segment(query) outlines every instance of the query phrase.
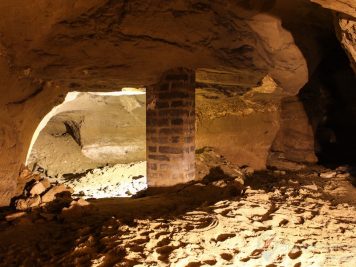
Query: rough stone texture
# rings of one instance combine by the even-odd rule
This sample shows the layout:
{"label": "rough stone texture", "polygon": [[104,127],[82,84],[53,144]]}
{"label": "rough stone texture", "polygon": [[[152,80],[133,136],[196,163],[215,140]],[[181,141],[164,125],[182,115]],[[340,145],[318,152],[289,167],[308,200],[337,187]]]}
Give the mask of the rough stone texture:
{"label": "rough stone texture", "polygon": [[17,200],[16,205],[16,209],[19,210],[27,210],[33,207],[36,207],[40,205],[41,201],[41,197],[39,195],[35,195],[35,196],[25,199],[21,199]]}
{"label": "rough stone texture", "polygon": [[335,24],[336,32],[340,41],[344,47],[349,57],[351,65],[356,74],[356,2],[353,0],[311,0],[311,1],[319,4],[324,7],[335,11]]}
{"label": "rough stone texture", "polygon": [[39,195],[43,193],[46,189],[45,185],[43,183],[39,182],[37,182],[32,188],[30,192],[30,193],[32,196],[37,195]]}
{"label": "rough stone texture", "polygon": [[147,174],[149,186],[158,187],[170,186],[188,182],[194,180],[195,176],[195,76],[193,71],[185,69],[174,69],[165,73],[158,84],[149,93],[147,97],[147,128],[146,132],[147,144]]}
{"label": "rough stone texture", "polygon": [[56,195],[64,192],[68,192],[73,193],[73,190],[70,188],[62,184],[60,184],[53,187],[42,196],[42,201],[43,203],[47,203],[53,201],[56,197]]}
{"label": "rough stone texture", "polygon": [[68,173],[81,173],[87,170],[103,166],[107,164],[127,163],[146,160],[146,142],[145,138],[146,112],[146,96],[143,92],[133,93],[119,92],[123,95],[98,95],[87,93],[80,93],[76,98],[57,107],[55,112],[45,127],[40,133],[33,147],[27,164],[32,167],[35,164],[40,166],[46,170],[48,175],[53,176]]}
{"label": "rough stone texture", "polygon": [[246,93],[240,95],[236,89],[215,90],[210,88],[200,88],[196,90],[196,98],[197,128],[196,145],[198,149],[208,146],[213,148],[219,153],[223,155],[231,162],[241,165],[247,165],[251,166],[255,169],[264,169],[266,166],[267,157],[272,143],[279,128],[279,106],[281,97],[283,96],[282,91],[271,77],[267,76],[262,79],[260,86],[249,88]]}
{"label": "rough stone texture", "polygon": [[356,15],[353,17],[348,16],[343,14],[339,14],[335,15],[335,26],[337,35],[344,48],[346,51],[350,61],[350,63],[355,73],[356,73]]}
{"label": "rough stone texture", "polygon": [[108,199],[100,201],[90,201],[90,206],[80,206],[80,200],[68,203],[69,208],[64,208],[57,211],[42,209],[25,214],[5,214],[4,219],[24,215],[22,219],[6,222],[0,216],[1,266],[20,266],[24,264],[31,266],[73,266],[77,265],[90,266],[94,264],[112,266],[186,266],[315,266],[352,267],[356,265],[356,248],[354,240],[356,228],[356,190],[347,179],[319,178],[318,173],[328,171],[322,168],[318,172],[310,171],[278,175],[273,172],[261,172],[245,181],[247,187],[242,197],[234,197],[229,188],[214,186],[210,183],[196,183],[192,185],[186,185],[179,190],[136,199]]}
{"label": "rough stone texture", "polygon": [[347,14],[351,16],[356,17],[356,5],[354,0],[310,0],[313,2],[317,3],[326,8],[327,8],[343,13]]}
{"label": "rough stone texture", "polygon": [[315,154],[314,133],[313,128],[309,121],[308,115],[305,110],[303,104],[298,97],[291,97],[283,99],[281,106],[281,127],[271,149],[272,151],[269,156],[269,166],[278,166],[277,159],[285,160],[285,159],[296,162],[305,162],[314,163],[318,160]]}
{"label": "rough stone texture", "polygon": [[330,16],[325,10],[304,0],[292,1],[200,1],[193,0],[183,1],[108,1],[104,0],[54,1],[33,0],[30,4],[25,1],[1,1],[0,42],[0,121],[0,205],[7,205],[16,190],[16,178],[25,159],[32,135],[41,119],[55,106],[60,104],[68,91],[108,91],[126,86],[138,86],[147,87],[158,82],[159,78],[166,70],[181,66],[194,70],[201,68],[235,73],[245,69],[260,73],[259,79],[270,73],[287,95],[294,95],[304,85],[325,52],[330,34]]}

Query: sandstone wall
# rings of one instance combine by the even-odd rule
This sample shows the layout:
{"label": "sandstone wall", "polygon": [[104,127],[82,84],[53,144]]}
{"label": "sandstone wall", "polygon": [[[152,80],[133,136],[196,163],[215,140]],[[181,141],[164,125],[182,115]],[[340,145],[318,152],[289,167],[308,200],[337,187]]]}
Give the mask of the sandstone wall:
{"label": "sandstone wall", "polygon": [[31,169],[34,164],[45,169],[50,176],[59,175],[67,173],[79,173],[108,164],[127,163],[146,160],[146,139],[145,135],[146,127],[146,94],[141,92],[115,92],[116,95],[107,95],[87,93],[80,93],[74,99],[59,106],[45,127],[40,133],[32,149],[30,157],[27,163]]}
{"label": "sandstone wall", "polygon": [[266,76],[261,82],[261,86],[252,87],[240,92],[234,88],[225,88],[225,90],[209,88],[200,88],[196,90],[197,133],[196,140],[197,150],[206,147],[213,147],[219,154],[223,155],[230,161],[241,166],[246,165],[250,166],[256,169],[265,169],[269,151],[276,134],[279,128],[279,106],[280,100],[283,96],[282,90],[270,76]]}
{"label": "sandstone wall", "polygon": [[324,10],[303,0],[289,2],[286,6],[283,1],[179,1],[108,1],[104,0],[56,1],[33,0],[30,4],[26,0],[0,2],[0,75],[1,79],[0,90],[0,130],[0,205],[7,205],[11,197],[16,194],[16,180],[20,167],[24,163],[32,135],[41,119],[56,105],[60,104],[68,91],[111,91],[115,88],[130,87],[148,87],[157,83],[162,74],[167,70],[181,66],[194,70],[201,68],[211,69],[227,73],[237,73],[248,70],[258,74],[259,80],[269,73],[286,95],[295,95],[306,82],[321,58],[330,34],[328,20]]}
{"label": "sandstone wall", "polygon": [[311,1],[319,4],[324,7],[334,11],[335,23],[335,27],[336,33],[340,41],[348,55],[350,60],[350,63],[355,73],[356,73],[356,2],[353,0],[311,0]]}

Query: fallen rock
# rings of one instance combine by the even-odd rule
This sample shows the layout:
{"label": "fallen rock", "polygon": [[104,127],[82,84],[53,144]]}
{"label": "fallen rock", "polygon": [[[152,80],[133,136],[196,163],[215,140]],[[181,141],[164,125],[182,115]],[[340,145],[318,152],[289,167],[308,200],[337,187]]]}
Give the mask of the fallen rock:
{"label": "fallen rock", "polygon": [[270,225],[275,226],[279,226],[277,227],[287,224],[289,222],[288,217],[286,215],[282,215],[276,214],[278,215],[274,215],[270,223]]}
{"label": "fallen rock", "polygon": [[86,206],[90,205],[90,203],[84,199],[80,198],[77,200],[73,200],[70,205],[71,206]]}
{"label": "fallen rock", "polygon": [[220,180],[212,182],[212,186],[213,185],[217,187],[224,188],[228,185],[227,184],[224,180]]}
{"label": "fallen rock", "polygon": [[299,257],[299,255],[300,257],[302,253],[301,249],[295,246],[296,247],[293,247],[291,251],[288,254],[288,255],[291,259],[295,259]]}
{"label": "fallen rock", "polygon": [[348,172],[350,169],[350,167],[346,165],[344,166],[340,166],[335,169],[337,172],[343,172],[341,173],[345,172]]}
{"label": "fallen rock", "polygon": [[26,198],[28,199],[21,199],[17,200],[16,205],[16,209],[18,210],[22,210],[22,211],[35,207],[39,206],[41,203],[41,197],[39,195],[35,195],[37,196]]}
{"label": "fallen rock", "polygon": [[307,167],[304,164],[288,160],[283,157],[280,157],[279,153],[273,152],[272,151],[268,157],[268,159],[267,164],[269,168],[273,169],[291,171],[297,171],[305,169]]}
{"label": "fallen rock", "polygon": [[320,174],[319,176],[322,178],[326,178],[327,179],[336,177],[337,173],[338,172],[333,171],[330,171],[321,173]]}
{"label": "fallen rock", "polygon": [[340,178],[345,179],[350,177],[350,174],[346,172],[347,173],[340,173],[336,175],[336,178]]}
{"label": "fallen rock", "polygon": [[304,218],[300,216],[296,216],[298,217],[294,217],[292,221],[295,225],[303,224],[304,222]]}
{"label": "fallen rock", "polygon": [[16,212],[5,216],[6,221],[10,222],[11,221],[15,220],[25,215],[26,213],[27,212],[19,211],[21,212]]}
{"label": "fallen rock", "polygon": [[48,178],[44,178],[40,180],[40,181],[46,189],[47,190],[51,185],[50,180]]}
{"label": "fallen rock", "polygon": [[317,185],[314,184],[310,185],[306,185],[302,187],[313,191],[318,191],[318,189]]}
{"label": "fallen rock", "polygon": [[36,182],[32,188],[31,187],[30,194],[32,196],[39,195],[43,193],[46,189],[46,188],[43,183],[39,181],[40,182]]}
{"label": "fallen rock", "polygon": [[47,203],[53,201],[56,197],[56,195],[60,193],[67,192],[73,193],[74,192],[73,189],[72,189],[68,187],[63,184],[58,184],[60,185],[56,185],[53,187],[47,192],[42,196],[42,201],[43,203]]}
{"label": "fallen rock", "polygon": [[295,180],[288,180],[288,184],[292,186],[297,186],[295,187],[299,186],[299,182]]}
{"label": "fallen rock", "polygon": [[231,166],[226,165],[223,165],[219,166],[224,173],[225,174],[232,178],[236,178],[244,176],[243,175],[241,171],[240,173],[240,171],[236,169]]}
{"label": "fallen rock", "polygon": [[247,176],[252,176],[254,173],[254,169],[251,167],[248,166],[241,169],[241,171]]}
{"label": "fallen rock", "polygon": [[278,175],[285,175],[286,173],[286,171],[282,170],[274,170],[274,173]]}
{"label": "fallen rock", "polygon": [[48,221],[50,221],[54,220],[54,219],[56,215],[51,213],[40,213],[40,216],[44,218]]}

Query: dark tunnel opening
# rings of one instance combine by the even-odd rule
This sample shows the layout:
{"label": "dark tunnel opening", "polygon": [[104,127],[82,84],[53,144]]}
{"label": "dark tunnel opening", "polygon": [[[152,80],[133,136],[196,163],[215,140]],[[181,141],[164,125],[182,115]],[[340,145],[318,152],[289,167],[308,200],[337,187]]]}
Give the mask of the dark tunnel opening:
{"label": "dark tunnel opening", "polygon": [[356,162],[356,92],[354,87],[355,81],[355,76],[349,62],[349,60],[344,50],[335,38],[333,46],[328,55],[324,57],[313,76],[306,86],[302,89],[298,95],[299,99],[303,102],[304,107],[314,131],[314,139],[315,152],[319,164],[329,167],[333,167],[341,165],[349,165],[354,166]]}

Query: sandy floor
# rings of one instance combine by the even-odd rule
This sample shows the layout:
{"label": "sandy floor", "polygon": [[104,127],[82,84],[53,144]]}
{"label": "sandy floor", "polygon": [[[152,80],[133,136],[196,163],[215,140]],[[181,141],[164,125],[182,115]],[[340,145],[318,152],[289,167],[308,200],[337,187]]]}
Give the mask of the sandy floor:
{"label": "sandy floor", "polygon": [[99,198],[122,197],[128,197],[134,195],[138,192],[147,188],[146,167],[146,161],[142,161],[129,164],[117,164],[113,166],[94,169],[82,176],[69,178],[59,178],[58,181],[67,185],[73,189],[75,195],[81,195],[85,198]]}
{"label": "sandy floor", "polygon": [[198,184],[167,190],[161,194],[139,198],[102,199],[91,201],[92,205],[70,209],[50,217],[34,212],[11,223],[0,221],[0,266],[182,266],[186,267],[203,266],[356,266],[356,196],[356,190],[346,177],[322,178],[313,171],[301,173],[258,173],[247,179],[247,191],[240,197],[233,196],[226,188],[205,184]]}

